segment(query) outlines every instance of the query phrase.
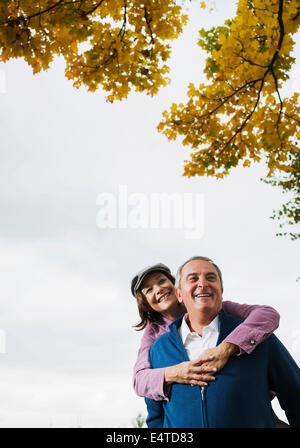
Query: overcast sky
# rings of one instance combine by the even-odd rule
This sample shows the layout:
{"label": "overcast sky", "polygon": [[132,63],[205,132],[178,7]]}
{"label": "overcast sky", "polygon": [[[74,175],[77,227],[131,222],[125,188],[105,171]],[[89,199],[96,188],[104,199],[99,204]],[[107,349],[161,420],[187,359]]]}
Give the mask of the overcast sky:
{"label": "overcast sky", "polygon": [[[5,92],[0,93],[1,162],[0,167],[0,273],[2,286],[0,324],[2,338],[0,358],[0,427],[72,427],[129,427],[139,412],[146,415],[143,399],[135,396],[132,386],[132,371],[141,337],[131,326],[139,321],[136,306],[128,285],[137,271],[149,264],[163,262],[174,271],[186,259],[195,254],[210,256],[222,268],[224,279],[224,298],[252,304],[267,304],[275,307],[281,314],[280,326],[276,333],[299,364],[300,358],[299,283],[299,243],[275,236],[279,225],[268,217],[286,200],[279,190],[260,181],[268,171],[263,164],[250,168],[237,168],[224,180],[201,178],[188,179],[182,176],[184,162],[190,151],[177,142],[170,142],[155,130],[163,112],[173,102],[185,101],[188,82],[199,83],[204,80],[202,73],[206,56],[196,44],[198,28],[215,26],[234,14],[235,2],[215,0],[215,12],[202,11],[196,2],[190,6],[191,19],[182,37],[172,44],[171,75],[172,83],[153,98],[143,94],[132,94],[126,102],[106,104],[104,92],[88,93],[84,87],[76,90],[64,76],[64,60],[57,59],[49,71],[36,75],[21,59],[0,65],[1,79],[5,81]],[[127,213],[132,207],[133,195],[139,192],[145,203],[156,193],[204,199],[198,218],[204,226],[202,238],[188,239],[186,228],[115,228],[99,228],[100,199],[105,194],[117,202],[125,187],[128,195]],[[299,88],[300,67],[298,62],[284,91]],[[277,414],[284,416],[275,402]],[[299,38],[295,53],[299,51]]]}

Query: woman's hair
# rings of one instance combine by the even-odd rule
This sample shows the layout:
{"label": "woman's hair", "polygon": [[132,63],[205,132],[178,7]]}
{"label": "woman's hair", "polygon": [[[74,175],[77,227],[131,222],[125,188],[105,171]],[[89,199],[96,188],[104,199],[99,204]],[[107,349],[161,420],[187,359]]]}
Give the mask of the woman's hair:
{"label": "woman's hair", "polygon": [[139,323],[133,326],[137,331],[143,330],[146,326],[148,322],[158,322],[162,321],[162,315],[158,312],[152,309],[150,305],[148,303],[144,295],[141,291],[138,291],[136,295],[137,304],[139,313],[141,320]]}
{"label": "woman's hair", "polygon": [[[157,322],[157,323],[162,322],[162,317],[161,313],[152,309],[147,300],[145,296],[142,292],[140,287],[136,294],[136,297],[138,309],[141,320],[139,323],[133,326],[137,331],[143,330],[146,326],[148,322],[154,323]],[[170,275],[163,274],[174,284],[176,279]]]}

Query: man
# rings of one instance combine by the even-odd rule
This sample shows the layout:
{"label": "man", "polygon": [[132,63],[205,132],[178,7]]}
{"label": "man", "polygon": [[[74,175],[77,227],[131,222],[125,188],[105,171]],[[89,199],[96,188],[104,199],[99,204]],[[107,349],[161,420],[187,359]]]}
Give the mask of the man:
{"label": "man", "polygon": [[[194,387],[184,384],[173,384],[169,401],[160,402],[146,399],[148,410],[147,423],[149,427],[183,428],[208,427],[275,427],[270,399],[270,390],[275,391],[281,406],[284,410],[291,426],[300,427],[300,370],[286,349],[273,334],[269,339],[265,340],[251,355],[231,357],[227,364],[216,375],[216,379],[204,387]],[[187,314],[170,324],[170,331],[157,339],[149,350],[149,358],[153,368],[165,367],[195,358],[205,350],[213,347],[221,342],[241,321],[222,310],[223,279],[220,269],[207,257],[192,257],[179,268],[176,278],[176,292],[179,302],[183,302],[187,310]]]}

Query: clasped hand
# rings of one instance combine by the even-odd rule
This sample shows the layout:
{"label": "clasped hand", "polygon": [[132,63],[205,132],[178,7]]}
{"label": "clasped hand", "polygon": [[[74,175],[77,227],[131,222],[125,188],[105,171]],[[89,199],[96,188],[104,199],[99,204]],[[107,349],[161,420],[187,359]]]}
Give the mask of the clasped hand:
{"label": "clasped hand", "polygon": [[165,370],[165,380],[166,384],[172,384],[173,382],[186,384],[190,384],[196,386],[206,386],[207,382],[215,380],[214,374],[221,370],[227,362],[230,356],[238,351],[238,348],[232,344],[223,342],[216,347],[208,349],[199,356],[196,360],[183,362],[174,366],[167,367]]}

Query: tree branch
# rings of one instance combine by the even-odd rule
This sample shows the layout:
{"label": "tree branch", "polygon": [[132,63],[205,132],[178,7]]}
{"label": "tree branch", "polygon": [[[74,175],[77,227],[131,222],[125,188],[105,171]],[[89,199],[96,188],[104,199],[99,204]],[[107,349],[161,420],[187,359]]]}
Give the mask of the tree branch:
{"label": "tree branch", "polygon": [[118,34],[118,37],[121,36],[121,41],[123,41],[124,36],[126,32],[127,16],[127,2],[128,1],[124,0],[124,17],[122,26]]}
{"label": "tree branch", "polygon": [[279,130],[279,123],[281,118],[283,106],[283,103],[280,94],[278,86],[278,81],[273,69],[272,67],[271,71],[275,84],[275,86],[278,98],[279,98],[280,106],[280,110],[278,115],[278,119],[277,120],[276,125],[278,136],[280,139]]}
{"label": "tree branch", "polygon": [[273,67],[276,60],[280,51],[285,33],[283,19],[282,21],[283,5],[283,0],[279,0],[279,7],[277,15],[279,24],[280,32],[277,49],[276,50],[268,67],[266,67],[266,70],[262,78],[255,80],[245,84],[234,92],[224,101],[213,110],[206,114],[199,117],[199,119],[203,118],[208,115],[212,115],[219,108],[223,105],[232,97],[236,95],[239,91],[252,84],[255,85],[259,81],[261,81],[260,89],[259,89],[257,98],[254,107],[251,112],[246,118],[242,124],[224,146],[222,150],[219,153],[219,154],[223,152],[234,139],[243,129],[251,118],[257,107],[260,100],[261,93],[263,88],[265,79],[268,73],[271,72],[275,82],[275,86],[276,90],[280,103],[280,109],[276,125],[277,130],[279,138],[280,138],[279,132],[279,128],[278,128],[282,113],[283,105],[279,91],[277,78],[274,72],[274,68]]}
{"label": "tree branch", "polygon": [[57,7],[63,3],[63,0],[60,0],[53,5],[42,11],[40,11],[37,13],[31,15],[26,18],[28,20],[29,20],[35,17],[43,14],[48,12]]}
{"label": "tree branch", "polygon": [[279,4],[278,15],[277,13],[278,18],[280,33],[277,50],[276,50],[274,54],[271,62],[269,66],[271,68],[273,68],[273,66],[281,48],[285,32],[284,29],[284,25],[282,17],[283,9],[283,0],[279,0]]}
{"label": "tree branch", "polygon": [[298,11],[298,13],[291,19],[294,20],[295,20],[299,17],[300,13],[300,7]]}
{"label": "tree branch", "polygon": [[250,81],[246,83],[234,91],[233,93],[226,97],[225,98],[216,108],[211,111],[207,112],[207,113],[202,115],[199,117],[197,117],[197,119],[201,119],[211,115],[214,113],[221,107],[225,104],[234,96],[240,92],[238,91],[240,91],[249,86],[254,85],[258,82],[263,80],[265,78],[263,77],[264,78],[259,78],[255,80]]}
{"label": "tree branch", "polygon": [[260,96],[263,88],[265,76],[261,81],[261,85],[259,89],[257,98],[254,106],[252,110],[248,115],[242,124],[236,131],[232,137],[226,142],[223,148],[218,154],[219,155],[223,152],[234,139],[239,133],[240,135],[243,129],[251,118],[257,107],[260,100]]}
{"label": "tree branch", "polygon": [[85,15],[87,15],[91,14],[97,9],[100,7],[104,0],[101,0],[97,3],[99,4],[94,5],[96,6],[94,7],[90,10],[86,12],[85,11]]}
{"label": "tree branch", "polygon": [[[254,62],[250,60],[245,58],[245,57],[241,55],[243,54],[235,53],[236,56],[241,58],[242,59],[246,62],[247,62],[251,65],[257,66],[261,68],[267,68],[267,66],[265,66],[255,63]],[[236,39],[240,44],[242,48],[242,52],[246,53],[245,50],[243,43],[239,38],[236,38]]]}
{"label": "tree branch", "polygon": [[[81,3],[85,0],[79,0],[69,1],[65,2],[64,0],[57,1],[57,2],[45,9],[32,14],[26,17],[23,15],[19,16],[14,19],[9,20],[6,22],[1,23],[0,26],[18,22],[21,20],[29,22],[32,18],[43,15],[43,14],[47,13],[56,8],[61,7],[68,5],[73,5],[76,3]],[[101,0],[90,10],[83,13],[86,15],[88,15],[93,13],[104,1],[105,0]]]}
{"label": "tree branch", "polygon": [[148,12],[146,7],[144,7],[144,15],[148,28],[150,32],[151,39],[151,43],[154,44],[155,42],[154,37],[153,39],[153,34],[150,22],[152,21],[152,19],[149,13]]}
{"label": "tree branch", "polygon": [[299,123],[300,123],[300,120],[296,118],[295,117],[290,115],[285,112],[283,112],[283,116],[284,115],[293,120]]}

